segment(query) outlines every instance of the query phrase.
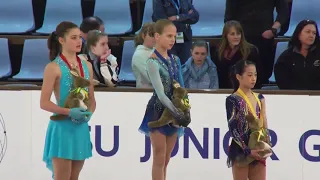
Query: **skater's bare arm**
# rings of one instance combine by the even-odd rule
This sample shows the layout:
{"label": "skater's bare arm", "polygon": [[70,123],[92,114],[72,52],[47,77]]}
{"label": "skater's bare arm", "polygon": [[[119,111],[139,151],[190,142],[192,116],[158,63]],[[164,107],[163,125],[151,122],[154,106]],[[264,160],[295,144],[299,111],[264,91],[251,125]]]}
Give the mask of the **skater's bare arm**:
{"label": "skater's bare arm", "polygon": [[41,110],[42,109],[46,111],[58,114],[67,115],[69,115],[69,112],[70,110],[66,108],[60,107],[51,101],[51,96],[54,89],[55,84],[60,75],[60,72],[59,67],[56,63],[52,62],[45,67],[43,81],[41,92],[40,103]]}

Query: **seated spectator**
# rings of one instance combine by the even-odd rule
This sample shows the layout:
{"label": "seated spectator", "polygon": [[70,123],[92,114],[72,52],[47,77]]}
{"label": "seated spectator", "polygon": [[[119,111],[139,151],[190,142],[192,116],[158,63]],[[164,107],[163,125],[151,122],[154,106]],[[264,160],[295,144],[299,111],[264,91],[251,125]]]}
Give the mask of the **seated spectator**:
{"label": "seated spectator", "polygon": [[275,65],[274,72],[277,85],[281,89],[311,90],[320,90],[320,54],[319,33],[318,28],[316,22],[309,20],[302,20],[297,26],[290,40],[288,45],[288,49],[283,52],[279,57]]}
{"label": "seated spectator", "polygon": [[[88,32],[94,30],[98,30],[102,32],[105,32],[104,22],[98,17],[96,16],[92,16],[94,17],[88,17],[83,20],[80,26],[81,33],[83,45],[82,43],[82,49],[80,53],[79,54],[85,53],[84,52],[86,46],[87,36]],[[116,57],[111,54],[107,57],[111,59],[116,58]]]}
{"label": "seated spectator", "polygon": [[[240,60],[248,60],[253,62],[257,65],[258,69],[258,74],[260,74],[259,69],[260,62],[257,48],[253,45],[247,42],[245,38],[243,30],[241,24],[237,21],[229,21],[224,24],[223,32],[221,42],[217,49],[213,48],[213,52],[212,53],[214,62],[217,66],[219,81],[219,89],[228,89],[232,88],[232,84],[229,80],[230,68]],[[260,85],[256,85],[256,87],[258,86]]]}
{"label": "seated spectator", "polygon": [[108,86],[112,87],[116,85],[118,81],[118,66],[117,59],[115,58],[110,58],[111,50],[109,49],[108,42],[108,36],[104,33],[98,30],[93,30],[88,32],[87,39],[87,47],[86,45],[85,53],[78,56],[80,57],[87,60],[92,64],[93,68],[94,75],[94,79],[98,80],[99,82],[107,85]]}
{"label": "seated spectator", "polygon": [[204,41],[195,41],[192,45],[191,53],[192,55],[182,67],[182,71],[184,82],[186,88],[197,89],[218,89],[219,87],[217,71],[216,66],[213,62],[208,56],[208,47],[206,42]]}
{"label": "seated spectator", "polygon": [[[87,36],[88,32],[92,30],[101,30],[99,31],[104,32],[105,30],[104,26],[104,22],[98,17],[96,16],[92,16],[94,17],[88,17],[84,19],[83,20],[80,26],[81,33],[83,44],[83,45],[86,44]],[[84,51],[85,46],[82,46],[82,51],[83,53],[83,49]]]}
{"label": "seated spectator", "polygon": [[149,79],[147,74],[146,67],[146,63],[149,58],[153,52],[153,48],[155,43],[154,34],[154,24],[155,23],[151,22],[149,23],[145,23],[142,28],[140,32],[135,37],[134,41],[136,49],[133,55],[132,60],[132,70],[136,79],[136,87],[139,88],[151,88],[152,86],[148,79]]}

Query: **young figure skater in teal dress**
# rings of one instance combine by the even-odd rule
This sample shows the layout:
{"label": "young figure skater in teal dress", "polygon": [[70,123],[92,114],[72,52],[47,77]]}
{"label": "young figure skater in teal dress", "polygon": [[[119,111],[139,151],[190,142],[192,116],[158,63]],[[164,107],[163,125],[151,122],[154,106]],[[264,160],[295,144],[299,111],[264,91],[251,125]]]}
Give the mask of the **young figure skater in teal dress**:
{"label": "young figure skater in teal dress", "polygon": [[152,180],[165,180],[166,178],[167,166],[171,157],[171,154],[177,139],[183,135],[184,129],[179,127],[175,127],[169,124],[158,128],[148,128],[148,122],[158,120],[161,116],[165,108],[167,107],[176,120],[180,120],[184,118],[184,115],[172,104],[171,100],[173,88],[173,79],[180,83],[181,87],[184,87],[181,71],[181,65],[178,57],[169,53],[168,50],[170,50],[175,43],[176,29],[175,25],[171,21],[163,19],[164,20],[158,20],[155,24],[155,35],[156,43],[154,53],[147,61],[147,66],[146,70],[150,81],[154,90],[154,92],[148,104],[143,121],[140,126],[139,131],[150,137],[153,153]]}
{"label": "young figure skater in teal dress", "polygon": [[[40,103],[42,109],[55,114],[69,115],[69,118],[62,120],[49,120],[46,136],[43,156],[43,160],[46,164],[47,168],[53,172],[53,178],[56,180],[77,180],[86,159],[92,157],[92,148],[89,131],[88,122],[95,109],[95,102],[93,84],[87,89],[90,105],[88,110],[77,108],[68,109],[63,107],[66,99],[72,89],[73,78],[70,73],[71,68],[76,68],[81,76],[92,81],[92,67],[90,63],[80,59],[76,54],[81,50],[82,41],[79,28],[74,23],[68,22],[61,22],[50,36],[48,40],[48,47],[50,51],[50,58],[51,62],[46,66],[44,74]],[[57,101],[56,105],[49,100],[53,91]]]}

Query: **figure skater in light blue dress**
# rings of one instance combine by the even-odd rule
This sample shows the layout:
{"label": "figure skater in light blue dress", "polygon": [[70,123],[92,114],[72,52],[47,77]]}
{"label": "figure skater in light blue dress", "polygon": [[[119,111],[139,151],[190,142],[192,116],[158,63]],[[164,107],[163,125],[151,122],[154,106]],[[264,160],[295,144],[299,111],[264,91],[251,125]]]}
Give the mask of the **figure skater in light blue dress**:
{"label": "figure skater in light blue dress", "polygon": [[[67,97],[72,89],[73,78],[70,74],[70,68],[77,69],[81,76],[92,81],[92,67],[90,63],[80,59],[76,54],[81,50],[82,42],[79,28],[74,23],[68,22],[61,22],[50,36],[48,40],[48,47],[50,51],[50,58],[51,62],[46,66],[44,73],[40,104],[42,109],[56,114],[68,115],[69,118],[62,120],[50,121],[47,130],[44,149],[43,160],[46,164],[47,168],[53,172],[53,178],[56,180],[78,180],[79,175],[85,160],[92,156],[92,147],[89,130],[88,123],[94,110],[96,105],[94,95],[93,84],[87,89],[90,105],[88,110],[77,108],[68,109],[63,107]],[[49,100],[53,91],[57,101],[57,105]]]}
{"label": "figure skater in light blue dress", "polygon": [[152,180],[165,180],[166,178],[167,166],[171,157],[171,154],[177,139],[183,135],[184,131],[183,127],[175,127],[169,124],[158,128],[148,128],[148,122],[158,120],[161,116],[165,108],[168,108],[175,119],[179,121],[185,118],[183,114],[172,104],[171,99],[173,92],[173,80],[179,82],[181,87],[184,87],[182,76],[180,60],[177,56],[171,54],[167,51],[171,49],[175,42],[176,32],[176,26],[169,20],[163,19],[157,21],[155,24],[155,35],[156,43],[154,53],[147,61],[146,66],[146,70],[150,81],[154,90],[154,92],[148,104],[143,121],[140,126],[139,131],[143,133],[147,136],[150,136],[153,152]]}

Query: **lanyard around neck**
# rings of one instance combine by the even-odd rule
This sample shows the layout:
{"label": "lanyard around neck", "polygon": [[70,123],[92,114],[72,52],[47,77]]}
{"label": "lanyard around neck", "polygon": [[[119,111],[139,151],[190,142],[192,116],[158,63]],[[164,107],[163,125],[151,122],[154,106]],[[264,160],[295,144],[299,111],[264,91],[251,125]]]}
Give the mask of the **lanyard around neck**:
{"label": "lanyard around neck", "polygon": [[[80,72],[81,77],[84,77],[84,72],[82,64],[80,59],[77,55],[77,62],[79,66]],[[65,56],[61,53],[60,56],[61,59],[65,62],[69,69],[70,71],[72,68],[72,67],[67,60]]]}
{"label": "lanyard around neck", "polygon": [[172,0],[172,2],[173,2],[178,14],[180,14],[180,0]]}
{"label": "lanyard around neck", "polygon": [[[245,101],[249,109],[254,116],[254,117],[258,118],[257,115],[256,110],[257,109],[253,107],[251,102],[250,102],[248,98],[240,88],[239,87],[237,91],[238,93]],[[261,115],[261,103],[259,99],[255,93],[252,93],[254,96],[257,102],[260,109],[260,113]],[[259,119],[261,119],[264,117],[260,115],[262,117]]]}
{"label": "lanyard around neck", "polygon": [[171,80],[175,79],[176,81],[177,79],[177,72],[174,66],[174,62],[173,57],[170,53],[168,53],[169,59],[170,57],[171,64],[169,64],[167,60],[155,49],[154,52],[165,65],[166,63],[167,68],[168,66],[168,70]]}

